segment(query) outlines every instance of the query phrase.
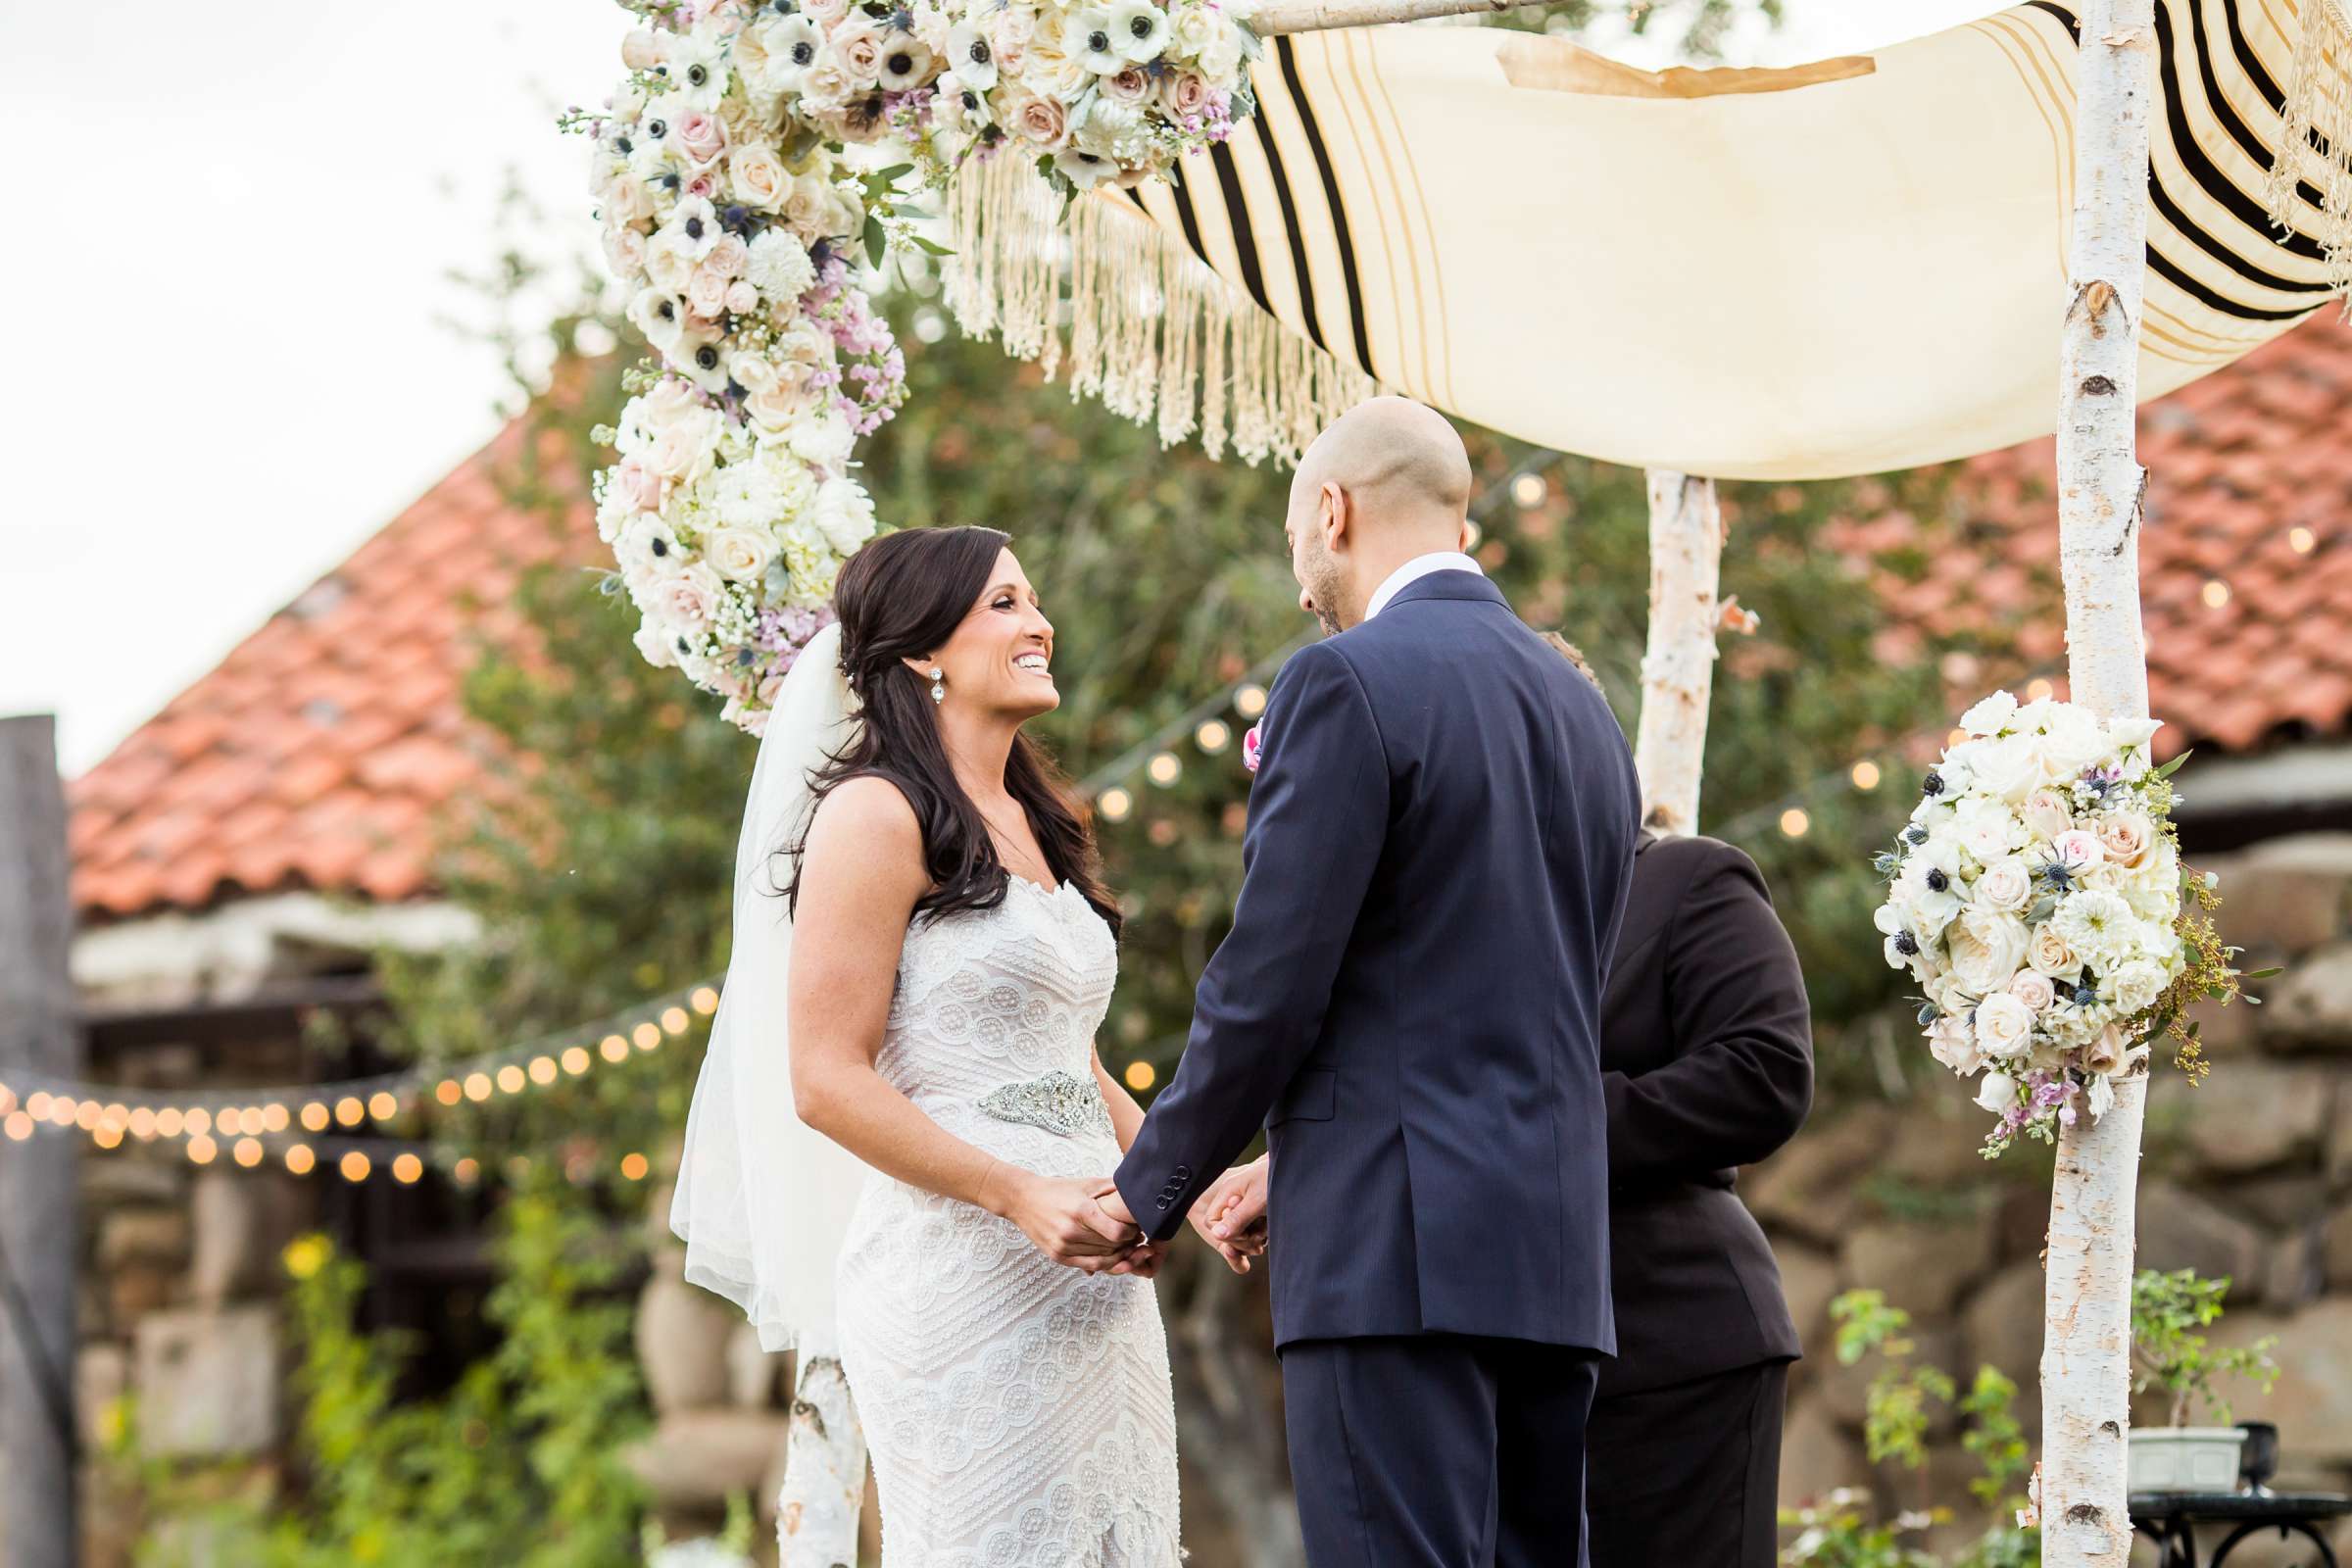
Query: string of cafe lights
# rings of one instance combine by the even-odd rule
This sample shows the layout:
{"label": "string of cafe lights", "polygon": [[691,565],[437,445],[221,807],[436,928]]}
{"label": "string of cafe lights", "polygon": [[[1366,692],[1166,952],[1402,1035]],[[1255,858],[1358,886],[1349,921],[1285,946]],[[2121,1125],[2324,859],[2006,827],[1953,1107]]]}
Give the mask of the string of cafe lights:
{"label": "string of cafe lights", "polygon": [[[323,1083],[195,1091],[164,1095],[39,1075],[0,1083],[0,1138],[22,1142],[43,1132],[79,1131],[103,1152],[149,1144],[176,1144],[192,1164],[258,1168],[272,1157],[295,1176],[331,1170],[353,1184],[381,1175],[411,1186],[435,1166],[466,1186],[480,1178],[479,1160],[437,1146],[381,1136],[379,1130],[431,1102],[445,1109],[541,1090],[654,1051],[716,1010],[721,977],[713,976],[606,1017],[514,1047],[448,1062],[419,1062],[396,1071]],[[1219,756],[1235,742],[1235,717],[1247,726],[1263,714],[1273,672],[1312,636],[1306,633],[1254,662],[1243,675],[1172,718],[1075,785],[1113,823],[1132,815],[1136,774],[1162,789],[1178,783],[1184,768],[1176,748],[1188,741],[1203,755]],[[1476,527],[1503,495],[1524,510],[1540,505],[1549,491],[1542,471],[1560,454],[1536,448],[1482,492],[1467,511]],[[651,1166],[643,1153],[631,1152],[618,1162],[624,1180],[643,1180]],[[1150,1086],[1149,1063],[1134,1063],[1126,1076],[1135,1089]]]}

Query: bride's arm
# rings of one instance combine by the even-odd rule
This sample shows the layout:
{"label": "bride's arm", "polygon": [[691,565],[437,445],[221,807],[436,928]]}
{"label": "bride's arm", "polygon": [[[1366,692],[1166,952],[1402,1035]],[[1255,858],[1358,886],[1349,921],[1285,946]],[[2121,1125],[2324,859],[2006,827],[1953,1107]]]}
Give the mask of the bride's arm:
{"label": "bride's arm", "polygon": [[1125,1088],[1110,1075],[1101,1060],[1099,1051],[1092,1054],[1093,1070],[1105,1104],[1111,1118],[1119,1147],[1123,1152],[1131,1146],[1144,1121],[1145,1112]]}
{"label": "bride's arm", "polygon": [[875,1070],[907,924],[927,885],[919,824],[905,798],[886,780],[868,777],[843,783],[820,804],[803,852],[789,988],[790,1069],[795,1109],[803,1121],[884,1174],[946,1198],[969,1202],[1015,1222],[1051,1258],[1092,1271],[1109,1264],[1136,1240],[1137,1231],[1109,1218],[1080,1182],[1046,1179],[994,1157],[943,1129]]}

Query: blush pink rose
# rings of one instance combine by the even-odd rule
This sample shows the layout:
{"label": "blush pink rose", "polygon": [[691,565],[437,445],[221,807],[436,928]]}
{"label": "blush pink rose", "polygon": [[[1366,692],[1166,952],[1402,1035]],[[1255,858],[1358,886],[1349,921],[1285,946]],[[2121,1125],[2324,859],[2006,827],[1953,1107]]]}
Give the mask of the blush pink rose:
{"label": "blush pink rose", "polygon": [[689,111],[678,119],[673,130],[677,143],[696,165],[707,165],[720,156],[725,150],[727,143],[723,125],[716,116],[699,109]]}
{"label": "blush pink rose", "polygon": [[685,296],[690,310],[697,316],[715,320],[726,309],[726,299],[731,281],[724,273],[705,266],[697,268],[689,279]]}
{"label": "blush pink rose", "polygon": [[2051,841],[2052,852],[2069,871],[2081,871],[2099,863],[2105,857],[2097,834],[2077,827],[2058,834]]}
{"label": "blush pink rose", "polygon": [[1162,82],[1161,91],[1163,101],[1170,114],[1181,120],[1189,120],[1200,116],[1207,106],[1209,90],[1206,80],[1199,74],[1191,72],[1177,72],[1169,74]]}
{"label": "blush pink rose", "polygon": [[1259,725],[1253,725],[1244,734],[1242,750],[1242,760],[1246,770],[1253,774],[1259,770],[1262,754],[1262,745]]}
{"label": "blush pink rose", "polygon": [[660,35],[650,28],[638,28],[626,35],[622,42],[622,58],[625,67],[632,72],[649,70],[661,62],[662,50]]}
{"label": "blush pink rose", "polygon": [[739,279],[728,285],[725,298],[725,306],[728,311],[739,316],[749,314],[758,307],[759,295],[756,287],[747,280]]}
{"label": "blush pink rose", "polygon": [[612,487],[632,509],[642,512],[658,511],[662,501],[662,479],[653,468],[639,458],[632,456],[622,460],[613,472]]}
{"label": "blush pink rose", "polygon": [[879,81],[883,53],[883,39],[874,28],[857,25],[844,27],[832,35],[830,43],[834,58],[845,74],[855,85],[871,88]]}
{"label": "blush pink rose", "polygon": [[2138,867],[2154,839],[2154,825],[2147,816],[2136,812],[2122,812],[2100,818],[2095,829],[2099,844],[2109,859],[2127,868]]}
{"label": "blush pink rose", "polygon": [[696,174],[684,184],[684,194],[715,203],[719,194],[718,182],[713,172],[705,172]]}
{"label": "blush pink rose", "polygon": [[633,281],[642,274],[647,259],[646,237],[634,227],[608,225],[603,233],[603,249],[610,269],[616,277]]}
{"label": "blush pink rose", "polygon": [[1057,148],[1065,143],[1067,136],[1067,114],[1057,101],[1047,97],[1030,97],[1017,108],[1013,117],[1014,129],[1025,139],[1042,147]]}
{"label": "blush pink rose", "polygon": [[1104,94],[1116,102],[1139,103],[1150,97],[1153,90],[1150,77],[1138,67],[1130,67],[1102,80],[1102,87]]}
{"label": "blush pink rose", "polygon": [[846,16],[848,8],[848,0],[803,0],[802,12],[820,27],[829,29]]}
{"label": "blush pink rose", "polygon": [[717,271],[729,278],[742,277],[748,270],[749,258],[749,245],[739,234],[727,233],[714,244],[702,265]]}

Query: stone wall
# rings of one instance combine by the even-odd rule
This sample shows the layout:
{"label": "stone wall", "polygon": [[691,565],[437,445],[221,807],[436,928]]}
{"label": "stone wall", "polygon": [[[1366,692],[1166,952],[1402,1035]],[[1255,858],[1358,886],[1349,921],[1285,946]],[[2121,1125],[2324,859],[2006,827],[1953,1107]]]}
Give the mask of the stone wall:
{"label": "stone wall", "polygon": [[[2352,1491],[2352,835],[2306,835],[2193,863],[2221,874],[2223,935],[2245,949],[2244,969],[2285,964],[2286,973],[2256,985],[2263,1004],[2205,1009],[2203,1035],[2213,1072],[2193,1090],[2160,1055],[2149,1103],[2138,1209],[2137,1265],[2232,1278],[2222,1341],[2236,1344],[2275,1334],[2283,1376],[2268,1398],[2248,1393],[2234,1413],[2279,1424],[2282,1485],[2297,1482]],[[1859,1433],[1871,1367],[1838,1367],[1827,1307],[1839,1290],[1873,1286],[1915,1315],[1920,1357],[1966,1379],[1985,1361],[2021,1384],[2020,1414],[2037,1434],[2042,1239],[2046,1223],[2049,1159],[2034,1148],[1987,1164],[1976,1152],[1988,1120],[1956,1085],[1932,1084],[1910,1105],[1857,1107],[1815,1126],[1743,1182],[1743,1194],[1772,1237],[1808,1354],[1792,1379],[1782,1496],[1791,1502],[1839,1485],[1872,1485],[1881,1497],[1913,1506],[1931,1496],[1967,1507],[1962,1478],[1973,1472],[1954,1446],[1922,1477],[1871,1473]],[[2230,1559],[2251,1568],[2264,1561],[2251,1542]],[[2352,1550],[2352,1527],[2334,1538],[2338,1551]],[[2160,1407],[2135,1414],[2135,1420],[2162,1422]]]}

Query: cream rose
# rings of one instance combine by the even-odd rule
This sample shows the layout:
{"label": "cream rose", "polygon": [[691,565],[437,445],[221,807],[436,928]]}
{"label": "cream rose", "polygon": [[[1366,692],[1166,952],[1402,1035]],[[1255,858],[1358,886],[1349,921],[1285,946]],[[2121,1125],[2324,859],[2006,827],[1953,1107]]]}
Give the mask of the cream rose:
{"label": "cream rose", "polygon": [[1974,1102],[1983,1109],[1995,1114],[2003,1114],[2015,1105],[2018,1087],[2018,1081],[2005,1072],[1996,1070],[1986,1072],[1982,1080]]}
{"label": "cream rose", "polygon": [[724,314],[730,279],[723,271],[705,265],[695,270],[688,280],[685,296],[689,310],[697,316],[715,320]]}
{"label": "cream rose", "polygon": [[800,11],[821,27],[829,28],[839,22],[847,13],[849,0],[803,0]]}
{"label": "cream rose", "polygon": [[1180,71],[1168,74],[1161,84],[1162,102],[1169,113],[1181,121],[1187,121],[1203,113],[1207,105],[1209,88],[1206,80],[1196,73]]}
{"label": "cream rose", "polygon": [[735,200],[758,210],[771,212],[782,208],[792,187],[792,179],[773,148],[762,143],[736,147],[729,156],[728,167],[730,189]]}
{"label": "cream rose", "polygon": [[750,393],[757,393],[773,385],[777,378],[777,372],[772,363],[763,355],[749,351],[738,351],[727,358],[726,367],[729,378]]}
{"label": "cream rose", "polygon": [[1974,1025],[1975,1044],[1989,1058],[2008,1060],[2023,1054],[2031,1048],[2034,1016],[2033,1010],[2014,995],[2004,991],[1984,998],[1976,1010]]}
{"label": "cream rose", "polygon": [[654,609],[664,622],[679,631],[698,634],[707,628],[724,595],[724,585],[716,571],[704,562],[696,562],[663,574],[653,587]]}
{"label": "cream rose", "polygon": [[754,583],[761,578],[777,554],[773,536],[764,530],[746,527],[731,527],[716,530],[703,539],[703,557],[725,579],[741,583]]}
{"label": "cream rose", "polygon": [[833,59],[848,79],[857,86],[869,89],[878,84],[882,64],[884,44],[882,36],[876,29],[861,25],[848,25],[833,33],[829,43]]}
{"label": "cream rose", "polygon": [[2152,1004],[2163,992],[2167,981],[2164,970],[2157,962],[2146,958],[2135,958],[2123,961],[2103,977],[2119,1011],[2129,1014],[2137,1014]]}
{"label": "cream rose", "polygon": [[2028,944],[2026,956],[2028,964],[2035,971],[2055,981],[2071,981],[2080,974],[2081,960],[2064,939],[2048,924],[2044,923],[2034,930]]}
{"label": "cream rose", "polygon": [[2155,836],[2154,824],[2146,815],[2134,811],[2110,813],[2098,819],[2095,829],[2098,842],[2107,858],[2126,868],[2137,868]]}
{"label": "cream rose", "polygon": [[2034,790],[2021,805],[2020,813],[2029,829],[2037,837],[2048,840],[2074,827],[2074,819],[2066,799],[2057,791],[2044,787]]}
{"label": "cream rose", "polygon": [[603,249],[609,268],[615,276],[624,280],[633,280],[644,270],[647,254],[646,237],[634,227],[608,223],[603,232]]}
{"label": "cream rose", "polygon": [[744,404],[746,415],[756,429],[766,436],[780,436],[789,432],[815,408],[817,394],[807,385],[807,373],[781,372],[770,386],[751,392]]}
{"label": "cream rose", "polygon": [[634,511],[651,512],[659,510],[662,497],[662,478],[645,460],[635,456],[623,458],[612,471],[612,487]]}
{"label": "cream rose", "polygon": [[2101,1073],[2113,1073],[2122,1066],[2127,1054],[2127,1039],[2118,1024],[2109,1023],[2082,1049],[2082,1063],[2086,1070]]}

